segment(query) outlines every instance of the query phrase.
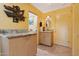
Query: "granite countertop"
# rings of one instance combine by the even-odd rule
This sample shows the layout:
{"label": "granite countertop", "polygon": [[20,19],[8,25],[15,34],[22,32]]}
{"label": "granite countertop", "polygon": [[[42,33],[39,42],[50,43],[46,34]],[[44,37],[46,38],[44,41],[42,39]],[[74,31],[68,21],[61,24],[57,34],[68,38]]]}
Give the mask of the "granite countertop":
{"label": "granite countertop", "polygon": [[52,31],[40,31],[43,32],[54,32]]}
{"label": "granite countertop", "polygon": [[12,37],[16,37],[20,36],[18,37],[22,36],[26,36],[38,34],[35,32],[28,32],[26,33],[19,33],[7,34],[3,35],[5,34],[0,34],[1,37],[11,38]]}

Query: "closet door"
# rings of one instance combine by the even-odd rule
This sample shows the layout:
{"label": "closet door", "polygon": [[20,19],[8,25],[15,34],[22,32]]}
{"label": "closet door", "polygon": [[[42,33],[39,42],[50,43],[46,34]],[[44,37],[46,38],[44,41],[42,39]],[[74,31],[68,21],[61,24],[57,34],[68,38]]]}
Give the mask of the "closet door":
{"label": "closet door", "polygon": [[64,14],[60,15],[57,16],[59,16],[56,20],[56,44],[66,46],[68,46],[68,26],[67,19],[64,19],[68,17]]}

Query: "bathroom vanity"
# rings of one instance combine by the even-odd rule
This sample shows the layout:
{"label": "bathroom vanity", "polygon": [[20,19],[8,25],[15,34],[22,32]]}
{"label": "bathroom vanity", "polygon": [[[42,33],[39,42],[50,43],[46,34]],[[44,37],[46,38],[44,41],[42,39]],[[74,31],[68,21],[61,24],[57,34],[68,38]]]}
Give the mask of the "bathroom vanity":
{"label": "bathroom vanity", "polygon": [[39,41],[40,44],[48,46],[52,46],[53,44],[53,31],[43,31],[38,34],[40,34],[39,37],[40,35],[39,39],[40,43]]}
{"label": "bathroom vanity", "polygon": [[27,32],[29,33],[24,33],[10,34],[4,35],[0,35],[0,39],[2,40],[2,55],[9,56],[31,56],[36,55],[37,51],[37,36],[36,32]]}

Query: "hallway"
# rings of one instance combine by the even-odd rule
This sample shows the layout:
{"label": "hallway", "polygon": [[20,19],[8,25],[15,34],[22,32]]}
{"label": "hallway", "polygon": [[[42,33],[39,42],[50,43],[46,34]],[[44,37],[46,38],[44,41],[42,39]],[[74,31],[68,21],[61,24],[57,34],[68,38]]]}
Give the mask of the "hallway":
{"label": "hallway", "polygon": [[70,48],[57,45],[52,46],[54,47],[49,47],[41,45],[39,45],[37,51],[37,56],[71,56],[71,49]]}

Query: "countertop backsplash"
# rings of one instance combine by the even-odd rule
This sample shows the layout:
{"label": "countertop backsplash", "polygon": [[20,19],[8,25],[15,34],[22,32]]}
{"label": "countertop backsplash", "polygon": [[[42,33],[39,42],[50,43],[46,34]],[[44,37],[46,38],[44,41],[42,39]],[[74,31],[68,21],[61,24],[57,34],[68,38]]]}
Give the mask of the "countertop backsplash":
{"label": "countertop backsplash", "polygon": [[17,33],[25,33],[29,31],[26,29],[0,29],[0,34],[6,34]]}

